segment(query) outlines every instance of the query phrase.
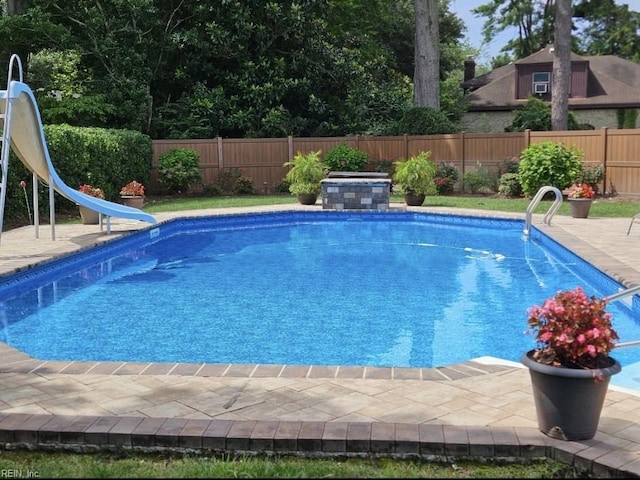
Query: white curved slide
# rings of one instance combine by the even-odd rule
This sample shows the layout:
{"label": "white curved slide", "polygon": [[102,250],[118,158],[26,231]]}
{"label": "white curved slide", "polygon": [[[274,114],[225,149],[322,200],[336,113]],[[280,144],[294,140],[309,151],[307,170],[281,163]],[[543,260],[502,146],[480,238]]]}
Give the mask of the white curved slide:
{"label": "white curved slide", "polygon": [[100,199],[87,195],[74,188],[67,186],[57,173],[51,161],[42,126],[41,118],[33,92],[28,85],[19,81],[11,81],[8,86],[8,90],[0,93],[0,97],[4,96],[0,102],[0,113],[4,114],[7,107],[6,95],[10,95],[11,106],[10,111],[11,119],[5,119],[5,125],[10,124],[10,134],[11,146],[14,152],[27,168],[61,195],[70,200],[107,216],[107,220],[111,217],[123,218],[143,221],[155,224],[156,220],[153,216],[139,209]]}

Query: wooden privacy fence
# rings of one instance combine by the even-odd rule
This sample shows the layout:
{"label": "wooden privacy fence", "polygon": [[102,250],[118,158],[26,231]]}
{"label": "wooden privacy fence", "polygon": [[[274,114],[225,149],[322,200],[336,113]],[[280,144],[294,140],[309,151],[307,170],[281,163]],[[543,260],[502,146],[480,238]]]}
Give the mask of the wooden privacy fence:
{"label": "wooden privacy fence", "polygon": [[593,165],[603,165],[605,176],[601,189],[603,193],[639,195],[640,191],[640,129],[625,129],[619,130],[603,128],[599,130],[537,132],[530,131],[496,134],[467,133],[423,136],[350,136],[346,137],[238,139],[154,140],[150,192],[159,193],[162,189],[158,181],[158,156],[173,148],[191,148],[199,153],[203,185],[215,184],[221,172],[237,169],[252,180],[258,193],[273,193],[274,189],[283,179],[288,169],[282,165],[299,151],[304,153],[319,150],[324,154],[342,142],[366,152],[370,159],[369,170],[375,170],[382,162],[408,158],[422,151],[431,151],[433,160],[437,162],[450,162],[460,170],[460,179],[465,173],[484,169],[495,172],[503,162],[517,158],[522,150],[531,144],[547,141],[560,142],[568,146],[574,146],[584,152],[584,162]]}

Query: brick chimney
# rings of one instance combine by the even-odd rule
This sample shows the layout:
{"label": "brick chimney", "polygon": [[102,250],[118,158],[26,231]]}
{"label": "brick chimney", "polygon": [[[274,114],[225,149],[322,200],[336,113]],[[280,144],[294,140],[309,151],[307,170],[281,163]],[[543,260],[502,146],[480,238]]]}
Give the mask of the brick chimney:
{"label": "brick chimney", "polygon": [[464,62],[464,73],[463,82],[467,82],[475,77],[475,70],[476,64],[472,57],[469,56]]}

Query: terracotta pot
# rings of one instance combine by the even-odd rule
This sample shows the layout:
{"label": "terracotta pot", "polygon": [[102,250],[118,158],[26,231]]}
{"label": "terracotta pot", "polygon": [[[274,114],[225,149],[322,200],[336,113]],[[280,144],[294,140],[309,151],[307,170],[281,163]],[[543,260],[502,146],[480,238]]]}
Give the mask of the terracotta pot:
{"label": "terracotta pot", "polygon": [[[621,371],[620,362],[608,356],[609,366],[597,370],[561,367],[552,366],[539,363],[532,358],[533,349],[521,357],[521,362],[529,368],[538,423],[540,431],[549,437],[571,441],[592,439],[596,433],[607,390],[611,376]],[[597,381],[595,377],[596,372],[602,375],[602,380]]]}
{"label": "terracotta pot", "polygon": [[87,207],[79,205],[80,214],[82,219],[82,224],[99,224],[99,213]]}
{"label": "terracotta pot", "polygon": [[591,198],[578,198],[574,199],[570,198],[566,200],[568,200],[571,208],[571,214],[573,218],[587,218],[589,213],[592,200]]}
{"label": "terracotta pot", "polygon": [[144,202],[144,196],[121,196],[122,201],[124,205],[139,209],[143,208]]}

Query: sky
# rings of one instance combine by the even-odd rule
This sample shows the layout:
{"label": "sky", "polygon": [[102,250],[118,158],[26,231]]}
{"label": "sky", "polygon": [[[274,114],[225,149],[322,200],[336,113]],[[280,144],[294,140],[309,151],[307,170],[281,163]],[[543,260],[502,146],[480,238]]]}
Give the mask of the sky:
{"label": "sky", "polygon": [[[464,22],[467,28],[466,35],[470,45],[481,50],[481,56],[475,60],[479,63],[489,63],[491,57],[496,56],[504,44],[513,38],[517,38],[517,30],[514,28],[501,33],[489,45],[483,45],[481,32],[484,21],[484,17],[476,17],[470,12],[473,8],[490,2],[489,1],[477,0],[450,0],[450,10],[458,15]],[[616,0],[615,4],[624,5],[628,5],[630,10],[640,12],[640,0]]]}

